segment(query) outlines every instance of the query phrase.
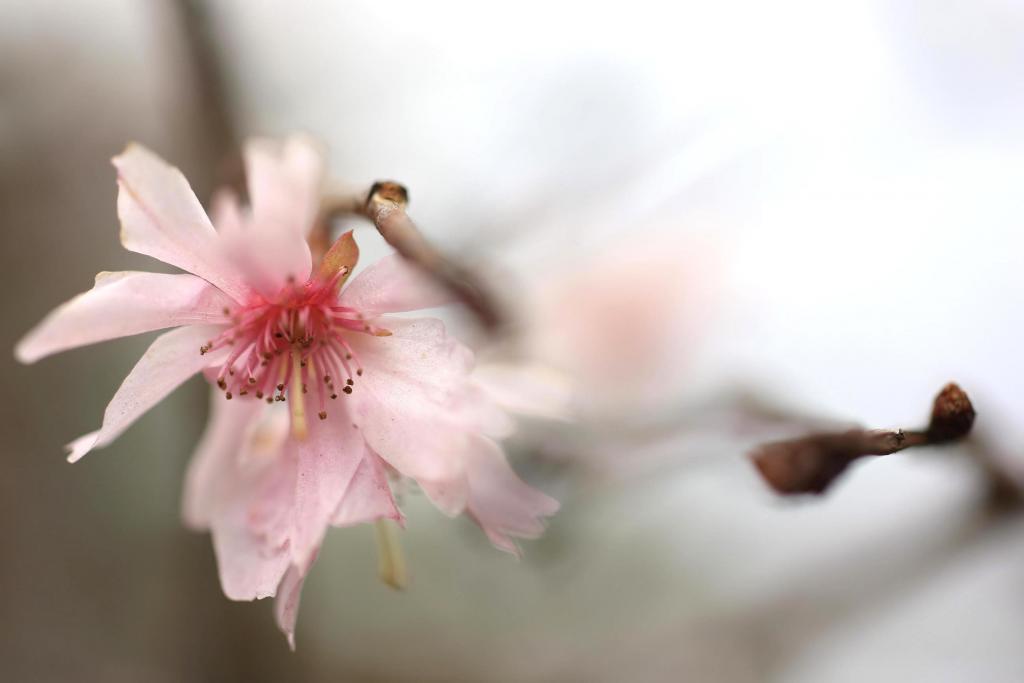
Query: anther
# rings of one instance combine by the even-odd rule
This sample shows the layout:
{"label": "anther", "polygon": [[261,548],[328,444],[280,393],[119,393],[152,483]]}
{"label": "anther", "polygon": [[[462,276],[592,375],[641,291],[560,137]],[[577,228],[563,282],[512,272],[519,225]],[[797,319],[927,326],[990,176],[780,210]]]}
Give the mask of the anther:
{"label": "anther", "polygon": [[354,385],[354,380],[350,378],[349,377],[346,381],[346,384],[350,386]]}
{"label": "anther", "polygon": [[317,414],[321,420],[325,420],[327,418],[327,414],[326,411],[321,411]]}
{"label": "anther", "polygon": [[227,400],[231,400],[232,398],[233,397],[231,392],[227,392],[225,396]]}
{"label": "anther", "polygon": [[337,394],[336,393],[332,393],[330,396],[331,399],[335,399],[337,398]]}
{"label": "anther", "polygon": [[347,394],[352,394],[353,390],[351,386],[346,386],[343,388],[343,392]]}
{"label": "anther", "polygon": [[252,376],[251,375],[248,379],[248,383],[251,385],[257,384],[256,383],[256,378]]}
{"label": "anther", "polygon": [[276,387],[278,391],[283,391],[284,389],[284,385],[283,383],[279,383]]}

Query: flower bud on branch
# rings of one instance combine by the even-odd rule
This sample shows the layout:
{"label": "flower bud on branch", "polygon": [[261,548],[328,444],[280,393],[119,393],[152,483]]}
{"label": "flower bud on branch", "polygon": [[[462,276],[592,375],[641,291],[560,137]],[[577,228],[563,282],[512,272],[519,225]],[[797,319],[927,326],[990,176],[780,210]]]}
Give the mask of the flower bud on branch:
{"label": "flower bud on branch", "polygon": [[784,495],[823,493],[851,462],[864,456],[885,456],[911,447],[943,444],[961,439],[969,434],[975,418],[975,411],[966,393],[953,382],[944,387],[935,399],[929,424],[925,430],[875,430],[853,429],[843,432],[812,434],[801,438],[764,444],[749,455],[766,483],[778,493]]}

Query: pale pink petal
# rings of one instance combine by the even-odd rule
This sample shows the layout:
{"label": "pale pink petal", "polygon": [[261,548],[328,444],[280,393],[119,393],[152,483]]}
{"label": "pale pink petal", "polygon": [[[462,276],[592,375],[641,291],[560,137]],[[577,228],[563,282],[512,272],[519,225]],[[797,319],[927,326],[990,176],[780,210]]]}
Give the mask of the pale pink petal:
{"label": "pale pink petal", "polygon": [[210,218],[219,235],[225,237],[234,238],[242,233],[245,217],[237,194],[234,190],[227,188],[221,188],[214,192],[210,202]]}
{"label": "pale pink petal", "polygon": [[179,325],[222,322],[226,319],[223,310],[234,302],[219,290],[201,278],[187,274],[161,274],[141,272],[105,272],[97,275],[94,288],[77,296],[58,307],[20,341],[15,350],[16,357],[23,363],[31,363],[54,353],[106,340]]}
{"label": "pale pink petal", "polygon": [[358,275],[342,292],[340,299],[342,305],[353,307],[369,315],[417,310],[445,305],[453,301],[452,295],[415,267],[396,254],[392,254],[379,260]]}
{"label": "pale pink petal", "polygon": [[546,419],[569,420],[572,395],[572,384],[568,377],[552,368],[538,364],[482,363],[474,369],[473,380],[491,400],[511,412],[520,415]]}
{"label": "pale pink petal", "polygon": [[[229,599],[243,601],[274,596],[283,576],[290,566],[290,555],[287,545],[277,546],[270,545],[252,531],[245,501],[236,499],[231,504],[220,509],[212,521],[211,530],[222,589]],[[283,507],[287,507],[291,501],[282,500],[278,503]]]}
{"label": "pale pink petal", "polygon": [[118,172],[118,212],[121,222],[121,240],[126,249],[151,256],[201,277],[219,288],[237,301],[244,301],[250,291],[243,273],[228,257],[200,203],[182,173],[140,145],[130,145],[123,153],[112,160]]}
{"label": "pale pink petal", "polygon": [[389,337],[354,338],[352,343],[364,368],[364,375],[357,380],[353,393],[346,400],[350,401],[354,418],[370,447],[399,472],[422,482],[443,482],[442,508],[456,514],[465,502],[465,487],[458,485],[465,464],[458,455],[466,446],[470,431],[477,426],[465,409],[464,400],[470,388],[468,378],[472,363],[472,352],[445,333],[443,324],[433,319],[378,318],[373,323],[392,331]]}
{"label": "pale pink petal", "polygon": [[461,400],[470,384],[470,376],[474,363],[474,355],[471,349],[447,334],[444,324],[439,319],[427,318],[378,317],[372,323],[391,332],[389,336],[382,337],[354,336],[350,341],[364,367],[364,379],[371,381],[396,381],[403,386],[398,388],[399,393],[419,391],[427,402],[451,406],[452,402]]}
{"label": "pale pink petal", "polygon": [[292,565],[283,577],[277,590],[277,595],[274,608],[277,625],[287,638],[291,650],[295,651],[295,630],[301,593],[305,578],[304,574],[296,567]]}
{"label": "pale pink petal", "polygon": [[469,428],[496,439],[507,438],[515,432],[515,422],[509,412],[505,408],[492,398],[488,391],[474,381],[466,387],[461,398],[453,402],[452,408],[454,416]]}
{"label": "pale pink petal", "polygon": [[536,538],[545,530],[542,518],[553,515],[559,508],[558,502],[523,482],[509,466],[499,446],[488,438],[476,437],[472,448],[468,450],[466,471],[469,482],[469,498],[466,511],[481,527],[495,546],[510,553],[519,554],[513,538]]}
{"label": "pale pink petal", "polygon": [[287,549],[290,558],[294,526],[298,472],[298,463],[293,452],[284,447],[287,439],[283,443],[270,466],[265,469],[261,478],[243,494],[247,502],[247,523],[250,534],[254,537],[260,539],[264,548],[276,550],[282,548]]}
{"label": "pale pink petal", "polygon": [[361,434],[353,427],[351,419],[340,406],[333,406],[328,420],[313,419],[309,424],[307,437],[303,439],[290,438],[285,445],[285,457],[293,458],[296,462],[295,497],[291,535],[291,552],[293,564],[306,572],[317,547],[321,544],[332,517],[365,455],[366,447]]}
{"label": "pale pink petal", "polygon": [[465,511],[469,498],[469,488],[468,479],[464,471],[452,478],[447,480],[433,481],[419,478],[417,482],[421,489],[430,501],[442,512],[451,518],[457,516]]}
{"label": "pale pink petal", "polygon": [[366,447],[362,459],[331,519],[331,525],[339,527],[351,526],[386,518],[391,519],[404,525],[404,518],[394,500],[383,460]]}
{"label": "pale pink petal", "polygon": [[226,400],[221,392],[215,389],[211,393],[211,403],[210,416],[203,434],[191,459],[186,473],[182,505],[182,516],[186,525],[197,530],[208,529],[217,506],[222,503],[236,479],[235,469],[251,438],[254,424],[266,406],[257,401]]}
{"label": "pale pink petal", "polygon": [[244,151],[247,179],[251,203],[255,214],[280,221],[279,229],[292,231],[304,237],[309,233],[318,212],[325,170],[324,155],[320,146],[308,136],[294,135],[281,142],[269,139],[253,139],[247,142]]}
{"label": "pale pink petal", "polygon": [[[354,417],[369,446],[400,473],[418,481],[436,505],[450,515],[457,515],[464,507],[469,493],[465,483],[464,460],[459,454],[466,448],[470,434],[457,419],[457,415],[426,399],[425,394],[420,388],[383,375],[377,376],[368,371],[350,397]],[[438,482],[432,486],[426,482]]]}
{"label": "pale pink petal", "polygon": [[369,446],[387,462],[401,473],[417,480],[450,482],[459,479],[464,467],[462,460],[454,455],[464,448],[467,435],[465,430],[437,411],[435,406],[423,402],[419,391],[409,392],[394,382],[369,380],[361,383],[347,400],[351,401],[354,417]]}
{"label": "pale pink petal", "polygon": [[244,243],[233,248],[260,290],[268,294],[275,293],[291,278],[303,283],[308,277],[311,269],[311,256],[306,238],[318,211],[323,174],[323,160],[319,149],[307,138],[295,136],[282,143],[265,139],[256,139],[248,142],[244,150],[247,180],[252,213],[244,234]]}
{"label": "pale pink petal", "polygon": [[223,329],[216,326],[187,326],[165,333],[156,339],[125,379],[107,407],[100,430],[85,436],[69,444],[69,462],[77,461],[92,449],[104,446],[112,442],[137,419],[186,380],[207,366],[225,360],[228,348],[205,355],[199,353],[199,348]]}
{"label": "pale pink petal", "polygon": [[251,600],[274,595],[281,578],[290,564],[289,536],[295,497],[295,460],[284,456],[284,445],[289,431],[287,411],[263,406],[254,400],[247,402],[265,409],[245,426],[241,447],[235,452],[227,451],[219,462],[219,472],[212,473],[211,486],[216,493],[208,502],[208,516],[222,587],[227,597],[237,600]]}

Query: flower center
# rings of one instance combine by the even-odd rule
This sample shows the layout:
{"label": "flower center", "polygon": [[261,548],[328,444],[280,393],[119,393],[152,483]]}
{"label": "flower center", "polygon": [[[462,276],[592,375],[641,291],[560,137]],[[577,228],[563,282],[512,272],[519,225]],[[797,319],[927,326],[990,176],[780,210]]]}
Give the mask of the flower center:
{"label": "flower center", "polygon": [[338,398],[337,386],[345,394],[351,394],[357,377],[363,374],[362,365],[345,335],[353,333],[387,336],[390,332],[367,323],[359,310],[338,304],[338,277],[329,281],[313,278],[301,286],[290,281],[272,301],[256,294],[248,303],[233,310],[225,309],[232,322],[220,335],[199,349],[202,354],[228,346],[232,350],[218,372],[216,383],[230,401],[234,396],[252,396],[270,403],[291,399],[292,425],[297,437],[305,434],[305,394],[315,390],[320,420],[327,418],[326,401]]}

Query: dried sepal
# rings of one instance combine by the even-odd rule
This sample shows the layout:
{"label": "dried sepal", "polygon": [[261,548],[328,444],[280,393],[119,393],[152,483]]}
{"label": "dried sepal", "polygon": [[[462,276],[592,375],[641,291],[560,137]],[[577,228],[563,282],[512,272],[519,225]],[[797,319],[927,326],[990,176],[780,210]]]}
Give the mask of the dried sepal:
{"label": "dried sepal", "polygon": [[353,232],[350,230],[339,237],[323,257],[319,267],[319,276],[327,282],[337,278],[337,287],[339,291],[356,266],[359,256],[359,249],[354,239]]}

